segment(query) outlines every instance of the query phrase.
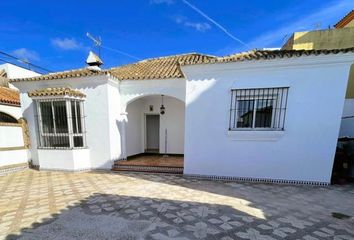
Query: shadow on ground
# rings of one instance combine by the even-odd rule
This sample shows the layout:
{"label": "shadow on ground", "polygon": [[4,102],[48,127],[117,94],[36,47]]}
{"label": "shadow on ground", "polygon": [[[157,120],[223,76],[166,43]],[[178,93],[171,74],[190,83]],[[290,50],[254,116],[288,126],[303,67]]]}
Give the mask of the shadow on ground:
{"label": "shadow on ground", "polygon": [[5,239],[110,239],[134,240],[143,239],[156,239],[160,240],[169,239],[181,240],[188,239],[216,239],[220,240],[241,239],[277,239],[282,238],[295,239],[310,235],[317,236],[311,239],[321,239],[321,237],[343,237],[337,239],[353,239],[347,229],[332,222],[321,221],[315,217],[306,219],[293,215],[289,216],[269,215],[269,219],[257,218],[229,206],[221,204],[209,204],[197,202],[170,200],[142,197],[137,197],[96,193],[65,209],[60,214],[56,214],[40,223],[34,223],[31,228],[22,229],[18,235],[10,235]]}

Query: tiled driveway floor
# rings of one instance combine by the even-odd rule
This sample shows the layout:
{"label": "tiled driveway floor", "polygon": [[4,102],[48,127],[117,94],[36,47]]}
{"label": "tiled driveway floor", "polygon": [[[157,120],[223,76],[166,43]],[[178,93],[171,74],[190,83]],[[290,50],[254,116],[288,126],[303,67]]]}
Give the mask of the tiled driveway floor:
{"label": "tiled driveway floor", "polygon": [[168,239],[215,239],[219,240],[238,239],[303,239],[307,240],[322,239],[354,239],[354,219],[338,219],[331,216],[333,211],[354,217],[354,186],[333,186],[327,187],[293,186],[247,183],[223,182],[188,179],[178,176],[149,175],[139,174],[120,174],[107,172],[97,173],[68,173],[27,170],[0,177],[0,238],[11,239]]}

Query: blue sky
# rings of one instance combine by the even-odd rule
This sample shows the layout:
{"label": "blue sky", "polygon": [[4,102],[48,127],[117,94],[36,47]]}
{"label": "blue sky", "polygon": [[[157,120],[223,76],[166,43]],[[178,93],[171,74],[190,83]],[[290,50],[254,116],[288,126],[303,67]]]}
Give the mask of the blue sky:
{"label": "blue sky", "polygon": [[216,55],[224,55],[256,48],[280,47],[286,38],[294,31],[312,30],[332,26],[354,7],[354,0],[308,0],[304,1],[292,0],[251,0],[247,1],[221,0],[214,1],[198,0],[105,0],[98,1],[86,0],[63,0],[59,1],[39,0],[13,0],[9,1],[1,1],[0,6],[2,10],[0,17],[0,51],[7,52],[54,71],[64,70],[83,67],[89,50],[93,48],[93,44],[86,36],[86,31],[95,36],[100,36],[103,40],[101,54],[105,68],[133,62],[142,59],[160,56],[190,52],[198,52]]}

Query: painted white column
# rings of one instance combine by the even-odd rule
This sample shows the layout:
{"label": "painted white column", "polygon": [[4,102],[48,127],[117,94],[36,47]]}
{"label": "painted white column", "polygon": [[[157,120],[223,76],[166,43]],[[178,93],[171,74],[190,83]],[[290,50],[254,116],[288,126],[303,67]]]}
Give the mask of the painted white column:
{"label": "painted white column", "polygon": [[121,159],[125,160],[127,159],[126,144],[126,129],[127,117],[128,113],[127,112],[123,112],[120,114],[121,116],[120,120],[121,124],[121,155]]}

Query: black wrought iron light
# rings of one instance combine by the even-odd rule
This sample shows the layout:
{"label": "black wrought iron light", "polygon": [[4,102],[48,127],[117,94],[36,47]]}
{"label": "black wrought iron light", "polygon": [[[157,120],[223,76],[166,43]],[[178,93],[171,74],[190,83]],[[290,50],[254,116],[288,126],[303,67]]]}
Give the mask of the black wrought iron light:
{"label": "black wrought iron light", "polygon": [[165,108],[163,104],[163,99],[164,95],[161,95],[162,99],[162,103],[160,109],[160,114],[163,115],[165,114]]}

